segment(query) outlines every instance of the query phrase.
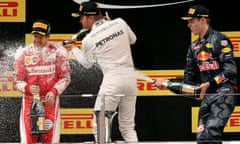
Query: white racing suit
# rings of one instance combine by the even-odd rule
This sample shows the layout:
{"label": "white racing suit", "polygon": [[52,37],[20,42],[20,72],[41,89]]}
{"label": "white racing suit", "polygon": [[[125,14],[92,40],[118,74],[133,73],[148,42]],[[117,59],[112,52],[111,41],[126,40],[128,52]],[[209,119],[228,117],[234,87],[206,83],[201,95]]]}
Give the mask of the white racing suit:
{"label": "white racing suit", "polygon": [[[118,113],[119,129],[126,143],[134,143],[138,141],[137,135],[135,129],[135,109],[137,94],[137,81],[131,51],[131,44],[134,44],[136,40],[136,37],[134,33],[124,20],[118,17],[117,19],[109,21],[103,19],[96,21],[92,28],[90,33],[83,39],[82,44],[82,51],[77,48],[73,48],[72,52],[74,56],[82,65],[86,67],[90,67],[92,63],[97,63],[100,67],[103,72],[103,79],[94,107],[95,111],[100,111],[102,103],[101,97],[105,96],[105,111],[116,111],[118,108]],[[96,123],[94,126],[94,132],[96,135]]]}
{"label": "white racing suit", "polygon": [[39,85],[41,90],[40,95],[41,98],[45,97],[46,93],[50,91],[54,93],[55,97],[55,101],[53,105],[49,105],[43,102],[45,113],[45,127],[46,133],[41,135],[41,142],[46,143],[59,143],[60,139],[60,114],[59,95],[66,89],[70,82],[70,67],[68,61],[66,57],[66,50],[62,48],[58,48],[54,45],[49,43],[46,47],[44,47],[42,51],[37,51],[32,44],[23,48],[19,48],[16,53],[15,57],[14,66],[14,75],[15,85],[17,89],[24,93],[22,101],[22,106],[20,116],[20,126],[21,144],[30,144],[37,143],[37,135],[31,135],[31,127],[30,112],[31,104],[34,96],[30,93],[29,88],[32,84],[37,82]]}

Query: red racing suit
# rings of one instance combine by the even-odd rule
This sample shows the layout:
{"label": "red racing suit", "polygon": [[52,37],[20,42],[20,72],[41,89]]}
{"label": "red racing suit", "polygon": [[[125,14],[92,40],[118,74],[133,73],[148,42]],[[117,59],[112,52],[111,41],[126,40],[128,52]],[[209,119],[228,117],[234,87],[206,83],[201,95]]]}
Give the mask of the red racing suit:
{"label": "red racing suit", "polygon": [[40,95],[41,98],[44,98],[46,94],[50,91],[54,92],[55,97],[55,101],[53,105],[49,105],[43,102],[45,113],[45,127],[46,133],[41,135],[41,142],[46,143],[59,143],[60,139],[60,112],[59,95],[66,89],[70,82],[70,73],[71,71],[69,63],[66,57],[67,53],[64,48],[60,48],[48,42],[47,46],[43,47],[41,51],[37,50],[32,43],[24,48],[20,48],[16,51],[14,63],[14,73],[15,87],[19,90],[24,93],[22,101],[22,106],[20,116],[20,126],[21,144],[28,144],[37,143],[37,135],[31,135],[31,128],[30,111],[33,95],[30,93],[29,88],[32,84],[37,82],[41,90]]}

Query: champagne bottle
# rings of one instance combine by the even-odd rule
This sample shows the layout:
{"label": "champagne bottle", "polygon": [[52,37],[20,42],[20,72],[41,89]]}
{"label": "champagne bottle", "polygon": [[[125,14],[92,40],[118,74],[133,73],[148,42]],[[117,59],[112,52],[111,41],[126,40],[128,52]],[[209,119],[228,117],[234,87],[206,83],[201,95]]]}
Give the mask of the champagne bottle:
{"label": "champagne bottle", "polygon": [[72,36],[70,40],[65,40],[63,41],[63,45],[70,44],[70,43],[74,43],[76,41],[81,41],[90,31],[90,29],[86,29],[84,28],[82,29],[77,33]]}
{"label": "champagne bottle", "polygon": [[34,93],[33,96],[33,100],[31,106],[30,114],[31,120],[31,126],[32,134],[44,134],[45,132],[44,124],[45,118],[45,113],[43,105],[40,99],[40,97],[38,93]]}
{"label": "champagne bottle", "polygon": [[163,82],[162,85],[168,88],[168,89],[176,94],[178,94],[182,96],[183,96],[183,95],[188,97],[195,98],[199,97],[199,95],[200,91],[195,88],[197,88],[197,84],[192,84],[194,83],[188,84],[190,83],[184,83],[182,79],[168,79],[168,81]]}

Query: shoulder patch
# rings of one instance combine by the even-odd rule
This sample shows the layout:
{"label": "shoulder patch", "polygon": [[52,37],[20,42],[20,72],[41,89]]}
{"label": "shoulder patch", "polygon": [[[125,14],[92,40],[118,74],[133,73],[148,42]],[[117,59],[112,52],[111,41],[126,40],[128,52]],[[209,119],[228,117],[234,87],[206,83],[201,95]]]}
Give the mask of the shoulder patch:
{"label": "shoulder patch", "polygon": [[221,40],[221,42],[220,42],[222,46],[227,46],[228,45],[228,41],[226,40]]}
{"label": "shoulder patch", "polygon": [[223,53],[227,53],[231,52],[231,48],[227,47],[224,48],[220,51]]}

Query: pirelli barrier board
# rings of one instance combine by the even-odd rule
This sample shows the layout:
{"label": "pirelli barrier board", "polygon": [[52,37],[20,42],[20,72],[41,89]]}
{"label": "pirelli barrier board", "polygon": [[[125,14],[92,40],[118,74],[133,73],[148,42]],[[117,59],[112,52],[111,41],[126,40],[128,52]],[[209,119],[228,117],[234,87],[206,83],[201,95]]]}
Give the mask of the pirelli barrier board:
{"label": "pirelli barrier board", "polygon": [[62,107],[61,112],[61,134],[92,134],[93,122],[93,112],[92,114],[93,109],[91,108],[87,108],[81,109],[83,108],[73,109],[71,108],[67,109],[63,109]]}
{"label": "pirelli barrier board", "polygon": [[0,3],[0,22],[25,22],[26,20],[26,0],[1,0]]}
{"label": "pirelli barrier board", "polygon": [[[90,108],[88,109],[80,109],[82,108],[76,109],[66,109],[62,108],[61,111],[61,134],[92,134],[92,130],[93,124],[92,119],[93,121],[93,117],[92,110],[94,110]],[[225,132],[230,132],[235,133],[240,132],[240,107],[238,106],[237,106],[231,116],[225,127],[224,133]],[[192,124],[191,122],[192,128],[192,133],[196,133],[197,131],[197,125],[198,113],[199,107],[192,107]]]}
{"label": "pirelli barrier board", "polygon": [[[234,111],[228,121],[225,127],[224,132],[240,132],[240,107],[238,106],[236,107],[235,107]],[[192,132],[195,133],[197,132],[197,127],[198,113],[199,107],[192,107]]]}
{"label": "pirelli barrier board", "polygon": [[[91,134],[92,132],[92,121],[93,119],[92,108],[62,108],[61,111],[61,133],[64,134]],[[0,87],[1,97],[5,96],[6,97],[14,97],[12,96],[20,97],[22,94],[13,87],[13,76],[12,71],[8,71],[4,73],[4,74],[0,79]],[[172,96],[176,95],[172,93],[169,90],[165,89],[160,90],[155,88],[151,83],[142,80],[138,80],[138,96]],[[141,73],[149,77],[154,79],[157,78],[170,78],[178,76],[181,76],[183,71],[181,70],[150,70],[148,71],[138,71]],[[234,112],[233,113],[226,126],[225,131],[226,132],[240,132],[240,107],[236,107]],[[198,107],[192,107],[192,132],[195,133],[196,131],[197,125],[197,121]]]}

